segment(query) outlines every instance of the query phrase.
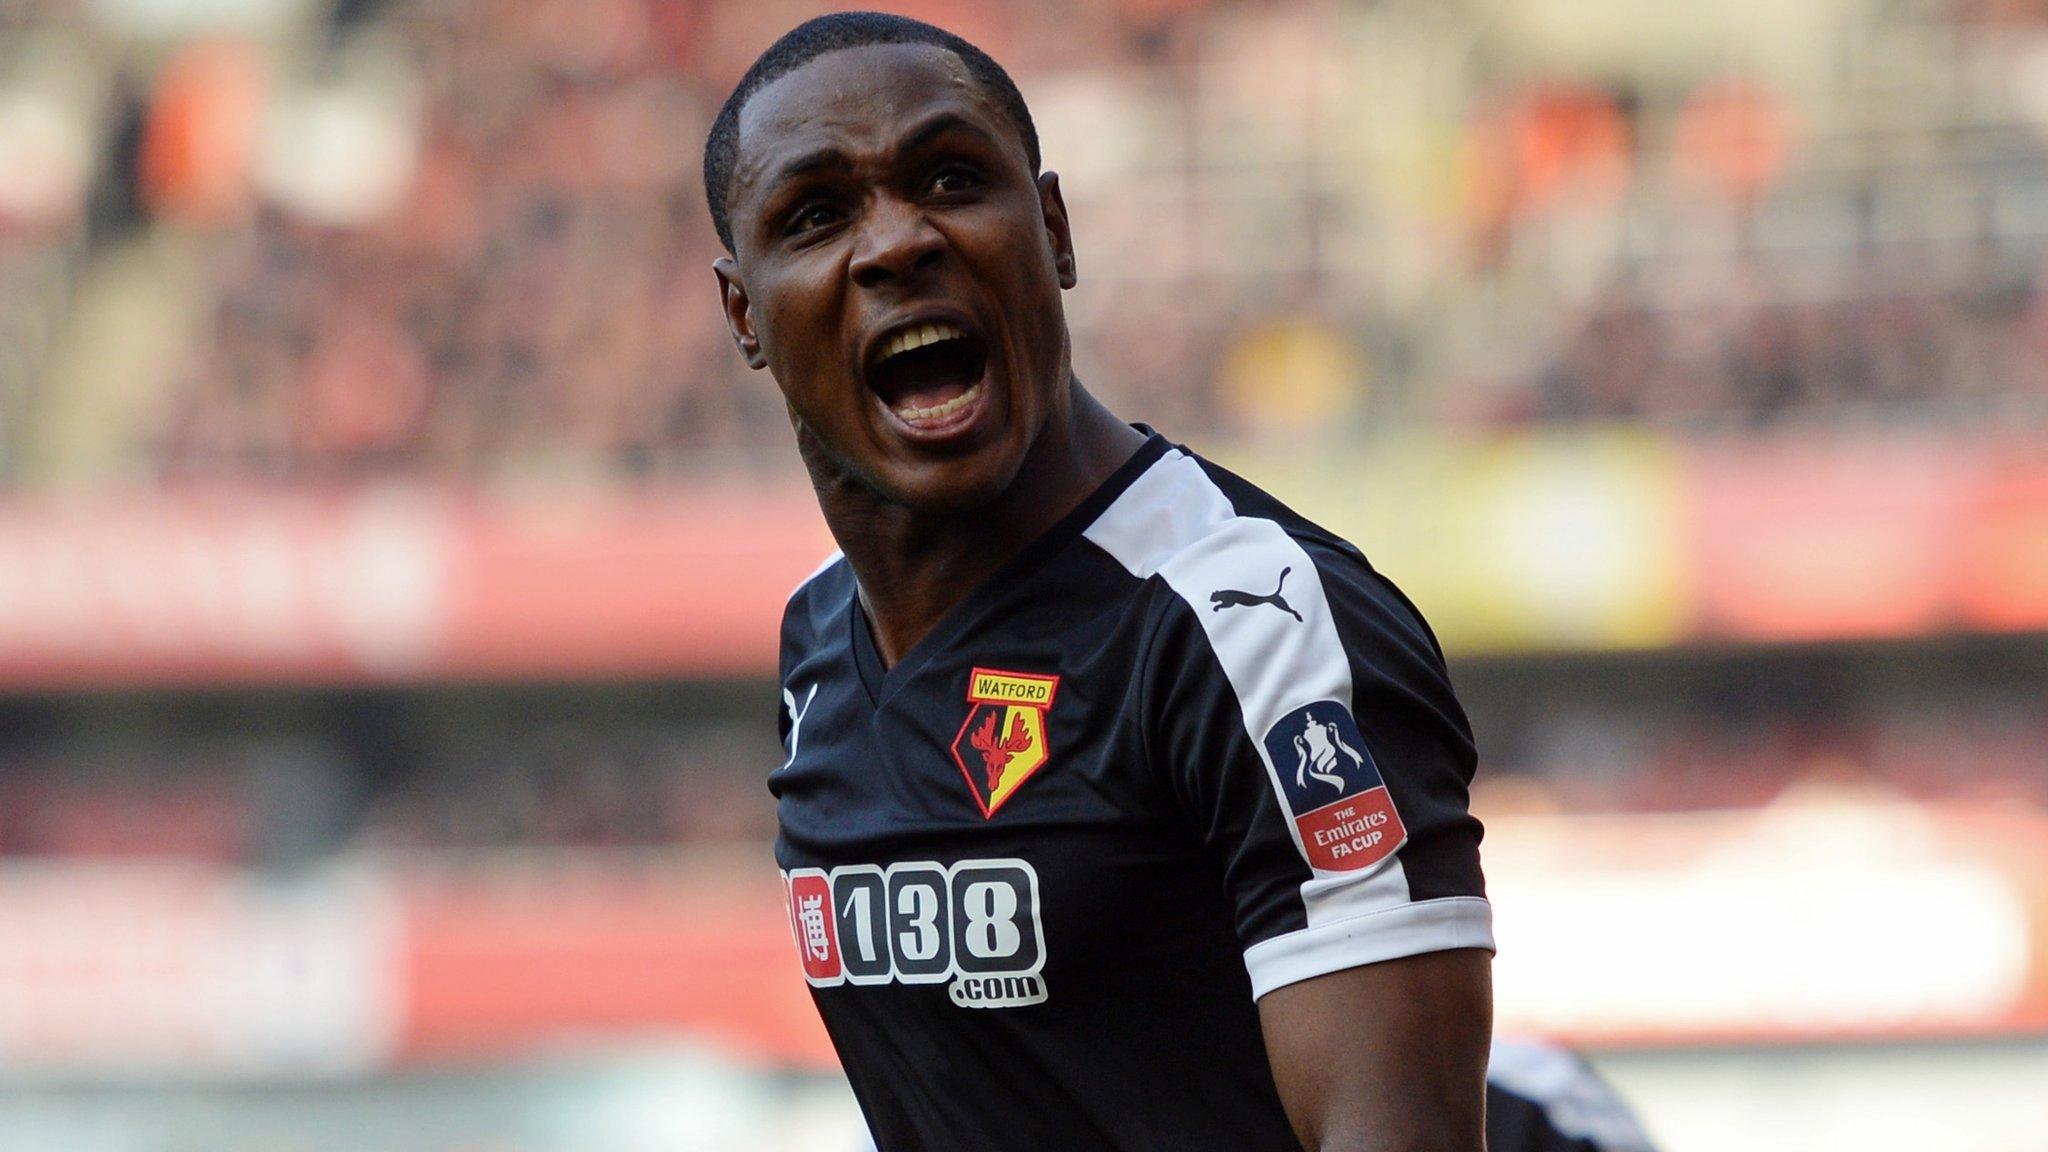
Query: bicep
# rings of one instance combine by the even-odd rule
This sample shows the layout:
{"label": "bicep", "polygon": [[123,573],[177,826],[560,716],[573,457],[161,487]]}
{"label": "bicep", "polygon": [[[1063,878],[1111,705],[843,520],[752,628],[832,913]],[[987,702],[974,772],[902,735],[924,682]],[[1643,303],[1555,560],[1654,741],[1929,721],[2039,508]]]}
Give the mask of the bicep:
{"label": "bicep", "polygon": [[1492,1011],[1489,952],[1465,948],[1420,954],[1342,970],[1273,989],[1257,1005],[1276,1085],[1297,1136],[1314,1152],[1482,1152],[1485,1080]]}
{"label": "bicep", "polygon": [[[1291,541],[1249,540],[1212,558],[1161,618],[1144,684],[1145,715],[1157,717],[1146,747],[1223,875],[1278,1087],[1296,1130],[1316,1152],[1478,1152],[1483,1146],[1484,1078],[1490,1021],[1491,917],[1479,863],[1480,827],[1467,808],[1476,751],[1441,660],[1420,624],[1359,565],[1323,571]],[[1244,587],[1288,562],[1317,574],[1288,589],[1302,620],[1278,613],[1201,614],[1190,597],[1208,587]]]}

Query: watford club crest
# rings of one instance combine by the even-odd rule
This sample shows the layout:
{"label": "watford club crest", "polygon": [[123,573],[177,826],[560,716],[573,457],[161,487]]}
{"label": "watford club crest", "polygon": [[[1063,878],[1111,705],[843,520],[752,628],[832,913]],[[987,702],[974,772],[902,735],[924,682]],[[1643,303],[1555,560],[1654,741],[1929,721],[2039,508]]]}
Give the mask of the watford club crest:
{"label": "watford club crest", "polygon": [[1022,784],[1046,764],[1049,755],[1046,719],[1059,686],[1059,677],[973,668],[967,694],[969,713],[950,749],[967,780],[985,819],[992,816]]}

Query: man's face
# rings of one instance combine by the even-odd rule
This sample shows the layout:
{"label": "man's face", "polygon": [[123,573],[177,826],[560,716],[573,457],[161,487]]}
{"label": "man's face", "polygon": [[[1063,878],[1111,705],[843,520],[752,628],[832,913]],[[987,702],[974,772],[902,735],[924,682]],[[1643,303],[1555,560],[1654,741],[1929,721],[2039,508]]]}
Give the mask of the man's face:
{"label": "man's face", "polygon": [[985,505],[1005,491],[1049,418],[1068,404],[1069,353],[1060,292],[1075,282],[1073,251],[1055,175],[1035,177],[1016,128],[955,55],[930,45],[878,45],[827,53],[757,91],[740,116],[738,156],[727,204],[736,254],[717,263],[729,327],[752,367],[768,367],[779,383],[803,448],[887,501],[925,512],[955,512]]}

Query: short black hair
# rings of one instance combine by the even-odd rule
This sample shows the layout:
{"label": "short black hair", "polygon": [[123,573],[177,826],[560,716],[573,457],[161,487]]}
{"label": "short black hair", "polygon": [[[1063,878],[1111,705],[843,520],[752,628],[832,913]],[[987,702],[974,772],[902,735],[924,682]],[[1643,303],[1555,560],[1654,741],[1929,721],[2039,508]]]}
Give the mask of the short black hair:
{"label": "short black hair", "polygon": [[821,55],[843,49],[873,45],[930,44],[951,52],[963,62],[971,77],[993,97],[1018,130],[1034,175],[1041,163],[1037,133],[1025,99],[1007,72],[982,50],[957,35],[933,25],[893,14],[860,11],[829,14],[808,20],[782,36],[756,59],[719,110],[705,144],[703,168],[706,201],[719,237],[728,252],[736,251],[727,211],[727,198],[738,152],[740,113],[756,91]]}

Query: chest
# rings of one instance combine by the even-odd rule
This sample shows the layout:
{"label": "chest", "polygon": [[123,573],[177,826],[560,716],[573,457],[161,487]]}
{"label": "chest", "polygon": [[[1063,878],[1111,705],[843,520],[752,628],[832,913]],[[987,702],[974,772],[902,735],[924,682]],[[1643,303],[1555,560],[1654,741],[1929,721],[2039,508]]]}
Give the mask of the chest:
{"label": "chest", "polygon": [[1113,644],[1061,648],[1027,642],[1004,649],[1000,644],[931,661],[878,696],[846,656],[798,662],[786,682],[784,700],[790,722],[785,761],[768,780],[778,801],[782,864],[822,866],[877,862],[939,851],[955,856],[1057,851],[1064,840],[1136,833],[1160,823],[1172,806],[1145,758],[1141,697],[1131,660]]}
{"label": "chest", "polygon": [[786,763],[769,778],[778,800],[777,860],[788,885],[792,924],[809,979],[816,986],[939,983],[960,1007],[1004,1007],[1041,1002],[1050,974],[1091,967],[1098,957],[1127,956],[1134,930],[1154,939],[1174,936],[1189,907],[1188,886],[1213,887],[1188,822],[1146,757],[1134,642],[1112,628],[1098,628],[1085,640],[1025,630],[931,660],[876,699],[845,654],[796,661],[785,684],[791,721]]}

